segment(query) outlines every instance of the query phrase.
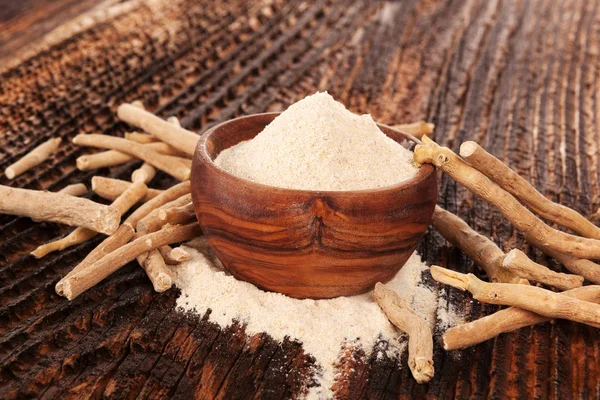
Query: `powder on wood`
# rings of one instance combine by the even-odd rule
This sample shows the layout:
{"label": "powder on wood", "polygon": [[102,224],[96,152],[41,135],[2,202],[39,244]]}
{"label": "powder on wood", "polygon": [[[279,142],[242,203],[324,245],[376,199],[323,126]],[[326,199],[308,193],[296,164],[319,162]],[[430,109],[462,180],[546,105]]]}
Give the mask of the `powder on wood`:
{"label": "powder on wood", "polygon": [[307,190],[356,190],[380,188],[396,184],[415,175],[417,170],[413,163],[413,153],[384,134],[369,115],[358,116],[349,111],[327,93],[323,92],[309,96],[291,106],[268,125],[252,140],[242,142],[221,152],[215,161],[218,166],[235,175],[255,182],[283,188]]}
{"label": "powder on wood", "polygon": [[[312,397],[330,396],[329,389],[334,381],[336,371],[334,365],[339,356],[344,343],[361,346],[366,353],[370,353],[377,341],[382,339],[389,342],[388,356],[396,356],[404,347],[404,335],[391,325],[369,293],[361,295],[323,300],[297,300],[278,293],[262,291],[250,283],[237,280],[226,272],[210,251],[205,238],[201,237],[189,243],[185,248],[192,256],[191,260],[180,265],[175,271],[174,281],[182,293],[177,302],[179,309],[202,315],[212,309],[209,319],[223,327],[231,325],[234,320],[241,322],[249,335],[266,332],[275,340],[283,341],[286,336],[301,342],[305,351],[315,357],[321,368],[319,379],[320,386],[311,390]],[[388,285],[395,290],[421,315],[433,326],[436,320],[437,287],[424,284],[423,275],[428,275],[428,268],[415,252]]]}

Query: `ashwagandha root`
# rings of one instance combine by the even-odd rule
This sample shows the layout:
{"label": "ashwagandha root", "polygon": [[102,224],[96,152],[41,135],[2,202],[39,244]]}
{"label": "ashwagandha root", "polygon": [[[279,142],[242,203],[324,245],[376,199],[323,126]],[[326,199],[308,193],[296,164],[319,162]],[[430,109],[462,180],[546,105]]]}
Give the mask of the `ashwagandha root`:
{"label": "ashwagandha root", "polygon": [[547,249],[554,250],[579,258],[590,259],[600,259],[600,240],[584,238],[562,232],[548,226],[520,203],[516,198],[495,184],[483,174],[465,162],[448,148],[438,146],[435,142],[423,135],[424,145],[417,145],[414,151],[414,159],[416,164],[431,163],[445,172],[472,192],[499,209],[502,213],[516,228],[524,233],[526,240],[535,246],[543,250]]}
{"label": "ashwagandha root", "polygon": [[128,224],[121,224],[116,232],[108,237],[88,254],[80,263],[56,284],[55,289],[56,293],[64,297],[63,285],[66,279],[82,270],[128,242],[134,237],[135,232],[132,226]]}
{"label": "ashwagandha root", "polygon": [[82,243],[95,237],[98,233],[89,229],[78,227],[66,236],[60,239],[39,246],[34,250],[30,254],[36,258],[39,259],[55,251],[60,251],[80,243]]}
{"label": "ashwagandha root", "polygon": [[62,189],[58,191],[58,193],[67,194],[73,196],[79,197],[84,195],[86,194],[88,190],[84,183],[77,183],[66,186]]}
{"label": "ashwagandha root", "polygon": [[[138,169],[133,172],[131,178],[132,182],[139,180],[149,183],[153,178],[156,174],[156,170],[153,166],[146,162],[144,162],[142,166]],[[135,139],[141,143],[151,143],[157,139],[151,135],[137,133],[129,133],[129,138],[127,132],[124,138],[129,139]],[[174,125],[179,126],[179,122],[176,117],[175,120],[168,121]],[[191,161],[187,164],[191,169]],[[188,160],[180,160],[180,162],[190,161]]]}
{"label": "ashwagandha root", "polygon": [[176,207],[165,208],[161,208],[158,212],[158,218],[166,224],[167,223],[174,225],[177,224],[183,224],[188,223],[195,219],[196,219],[195,209],[194,204],[190,202],[182,206]]}
{"label": "ashwagandha root", "polygon": [[[453,327],[447,330],[444,334],[442,339],[444,350],[450,350],[461,349],[473,346],[493,338],[503,333],[511,332],[524,327],[533,325],[551,320],[552,318],[542,316],[533,312],[514,307],[510,307],[499,311],[495,313],[471,322]],[[600,286],[595,285],[571,289],[560,294],[584,301],[596,303],[600,303]]]}
{"label": "ashwagandha root", "polygon": [[413,123],[393,125],[392,128],[399,131],[403,132],[408,133],[420,139],[423,135],[430,135],[434,132],[435,124],[424,121],[418,121]]}
{"label": "ashwagandha root", "polygon": [[[180,248],[173,249],[170,245],[161,246],[157,249],[162,257],[165,264],[172,265],[177,265],[182,262],[187,261],[191,259],[191,255],[186,251]],[[139,263],[145,262],[149,254],[150,253],[146,253],[141,255],[137,257]],[[178,251],[174,251],[178,249]]]}
{"label": "ashwagandha root", "polygon": [[[174,208],[178,208],[184,205],[190,204],[191,200],[191,194],[185,194],[179,198],[169,202],[157,208],[140,220],[136,226],[136,231],[145,234],[159,230],[163,226],[167,224],[166,219],[160,219],[161,211]],[[184,224],[191,221],[189,219],[183,221]]]}
{"label": "ashwagandha root", "polygon": [[566,269],[573,273],[581,276],[592,283],[600,284],[600,265],[589,260],[576,258],[555,251],[545,250],[545,253],[552,257],[562,264]]}
{"label": "ashwagandha root", "polygon": [[[163,256],[165,262],[169,264],[174,265],[187,261],[191,259],[191,254],[184,249],[180,247],[172,248],[169,246],[162,246],[159,250]],[[168,252],[163,253],[163,248],[167,247]]]}
{"label": "ashwagandha root", "polygon": [[153,179],[157,172],[155,168],[151,165],[145,162],[144,162],[141,167],[133,171],[131,178],[132,182],[141,181],[147,184]]}
{"label": "ashwagandha root", "polygon": [[147,147],[149,145],[144,145],[121,138],[111,136],[95,134],[80,134],[74,137],[72,142],[78,145],[96,147],[114,150],[131,155],[144,161],[172,176],[181,181],[189,179],[191,169],[181,162],[177,162],[172,157],[161,154]]}
{"label": "ashwagandha root", "polygon": [[432,220],[432,224],[436,230],[440,232],[446,239],[459,248],[470,258],[485,271],[489,278],[495,282],[517,282],[519,277],[502,266],[502,264],[505,254],[494,242],[485,236],[480,234],[474,230],[463,220],[457,216],[439,206],[436,205]]}
{"label": "ashwagandha root", "polygon": [[146,144],[156,142],[160,140],[151,135],[143,133],[135,132],[127,132],[124,137],[128,140],[134,141],[142,144]]}
{"label": "ashwagandha root", "polygon": [[[168,272],[165,261],[162,255],[156,250],[156,249],[136,257],[139,264],[144,270],[149,278],[156,292],[162,292],[168,290],[172,285],[172,279]],[[156,175],[156,170],[149,163],[143,163],[141,167],[135,170],[132,174],[132,182],[148,182]]]}
{"label": "ashwagandha root", "polygon": [[165,245],[158,248],[157,251],[160,253],[163,260],[167,264],[173,265],[173,262],[171,262],[170,255],[172,248],[170,245]]}
{"label": "ashwagandha root", "polygon": [[199,139],[199,135],[168,122],[158,117],[151,113],[131,105],[132,104],[123,104],[117,109],[118,118],[151,134],[166,143],[181,151],[191,157],[193,156],[197,143]]}
{"label": "ashwagandha root", "polygon": [[136,181],[130,186],[120,195],[113,201],[112,206],[118,209],[121,215],[125,214],[128,210],[141,200],[146,194],[148,189],[144,181]]}
{"label": "ashwagandha root", "polygon": [[551,318],[559,318],[566,319],[596,327],[600,327],[600,305],[593,303],[579,300],[538,287],[519,284],[501,283],[488,283],[480,280],[472,274],[463,274],[437,266],[430,266],[430,272],[435,281],[449,285],[462,290],[466,290],[472,293],[473,298],[484,303],[517,307],[526,310]]}
{"label": "ashwagandha root", "polygon": [[[82,227],[76,229],[66,236],[60,239],[40,246],[30,253],[34,256],[39,259],[52,252],[56,251],[60,251],[77,244],[82,243],[96,236],[97,232]],[[110,205],[119,211],[120,215],[124,214],[146,194],[147,188],[144,182],[135,182]]]}
{"label": "ashwagandha root", "polygon": [[187,251],[180,247],[173,249],[170,245],[165,245],[158,248],[158,250],[162,256],[166,264],[172,265],[176,265],[191,259],[191,255]]}
{"label": "ashwagandha root", "polygon": [[187,225],[168,226],[161,230],[141,237],[123,246],[107,255],[91,265],[65,279],[62,285],[62,292],[70,301],[88,289],[94,286],[108,276],[141,254],[146,253],[163,245],[189,240],[201,234],[200,226],[195,222]]}
{"label": "ashwagandha root", "polygon": [[76,163],[77,168],[81,171],[85,171],[102,168],[110,167],[123,164],[134,160],[136,158],[127,154],[112,150],[100,152],[93,154],[89,154],[83,155],[77,158]]}
{"label": "ashwagandha root", "polygon": [[133,106],[139,108],[143,110],[145,110],[145,107],[142,101],[138,99],[139,100],[135,100],[130,103]]}
{"label": "ashwagandha root", "polygon": [[563,290],[581,286],[583,282],[583,278],[579,276],[554,272],[548,268],[531,260],[523,253],[516,249],[506,254],[491,240],[470,228],[461,218],[436,205],[432,221],[433,226],[448,240],[463,251],[466,255],[482,267],[493,282],[516,283],[520,277],[555,287]]}
{"label": "ashwagandha root", "polygon": [[[94,176],[91,181],[92,187],[92,191],[102,198],[113,201],[117,198],[133,184],[127,181],[99,176]],[[146,195],[140,200],[143,202],[147,202],[164,192],[162,190],[148,189]]]}
{"label": "ashwagandha root", "polygon": [[103,205],[84,198],[80,198],[66,194],[15,188],[0,185],[0,213],[23,216],[42,221],[56,222],[72,226],[84,227],[102,233],[111,234],[118,228],[120,217],[118,210],[112,207]]}
{"label": "ashwagandha root", "polygon": [[[84,171],[121,165],[136,160],[136,157],[114,150],[108,150],[92,154],[84,155],[77,158],[76,163],[78,169]],[[180,158],[172,159],[180,161],[181,153],[167,144],[160,142],[155,142],[142,145],[161,154],[168,156],[177,156]]]}
{"label": "ashwagandha root", "polygon": [[56,293],[64,296],[63,285],[65,280],[74,274],[78,273],[107,255],[129,242],[135,235],[135,231],[133,227],[137,225],[137,222],[155,209],[190,192],[190,181],[185,181],[174,186],[164,191],[154,198],[143,204],[134,211],[121,225],[115,233],[107,238],[98,246],[88,254],[84,260],[80,262],[77,266],[58,282],[56,286]]}
{"label": "ashwagandha root", "polygon": [[140,265],[145,271],[151,282],[155,291],[160,293],[170,289],[173,283],[164,259],[160,252],[156,249],[147,252],[145,257],[139,256],[138,255],[137,260]]}
{"label": "ashwagandha root", "polygon": [[166,190],[151,200],[143,204],[128,217],[125,222],[129,223],[132,226],[137,226],[138,222],[149,214],[154,210],[163,206],[173,201],[180,199],[181,197],[190,193],[190,181],[185,181]]}
{"label": "ashwagandha root", "polygon": [[[137,257],[138,262],[145,271],[153,285],[154,291],[161,292],[168,290],[172,285],[172,280],[168,272],[163,254],[155,249],[150,252],[142,254]],[[149,164],[146,161],[141,167],[133,172],[131,178],[133,182],[140,181],[148,182],[156,175],[156,170]],[[137,134],[133,133],[130,138],[141,141],[145,141],[149,143],[157,139],[151,135]],[[170,122],[179,127],[179,120]],[[191,161],[188,165],[191,169]]]}
{"label": "ashwagandha root", "polygon": [[487,152],[475,142],[469,141],[463,143],[460,148],[460,155],[472,166],[481,172],[505,190],[514,196],[540,216],[568,228],[585,237],[596,239],[600,239],[600,229],[578,212],[568,207],[552,202],[539,192],[526,180],[494,156]]}
{"label": "ashwagandha root", "polygon": [[52,138],[36,147],[16,162],[12,164],[5,169],[5,174],[8,179],[12,179],[47,160],[52,155],[56,152],[62,140],[61,138]]}
{"label": "ashwagandha root", "polygon": [[[82,196],[87,193],[88,190],[86,186],[82,183],[76,183],[78,184],[73,184],[66,186],[62,189],[57,192],[58,193],[65,194],[73,196],[78,197]],[[35,218],[30,218],[35,222],[39,222],[41,221]]]}
{"label": "ashwagandha root", "polygon": [[393,325],[408,335],[408,364],[413,376],[418,383],[422,384],[430,381],[434,374],[433,355],[433,337],[431,328],[427,322],[420,316],[393,291],[381,283],[377,283],[372,296]]}
{"label": "ashwagandha root", "polygon": [[555,272],[548,268],[529,259],[525,253],[517,249],[513,249],[505,256],[502,262],[502,266],[522,278],[549,285],[561,290],[567,290],[583,286],[584,278],[581,276]]}
{"label": "ashwagandha root", "polygon": [[166,121],[175,126],[181,127],[181,125],[179,119],[175,116],[171,116],[166,119]]}

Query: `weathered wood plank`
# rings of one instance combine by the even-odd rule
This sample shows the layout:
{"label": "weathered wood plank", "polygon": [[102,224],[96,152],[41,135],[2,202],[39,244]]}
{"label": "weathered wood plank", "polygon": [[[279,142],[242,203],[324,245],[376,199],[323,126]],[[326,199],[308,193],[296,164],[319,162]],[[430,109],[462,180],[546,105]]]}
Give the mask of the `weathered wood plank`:
{"label": "weathered wood plank", "polygon": [[[463,140],[476,140],[534,183],[543,193],[588,215],[599,207],[598,120],[600,10],[596,1],[572,0],[562,2],[458,0],[315,2],[225,2],[156,0],[144,6],[127,0],[120,12],[54,43],[4,71],[0,77],[0,170],[50,136],[62,136],[66,141],[81,132],[121,135],[127,129],[113,114],[118,103],[139,99],[160,116],[177,115],[185,126],[198,131],[241,114],[283,109],[313,91],[326,89],[356,112],[371,112],[376,120],[389,124],[428,118],[437,125],[434,139],[457,150]],[[300,395],[313,378],[314,361],[296,342],[277,343],[266,335],[246,336],[242,325],[221,329],[206,320],[175,313],[176,290],[156,295],[142,272],[132,263],[71,303],[54,294],[53,285],[95,245],[90,242],[37,261],[26,254],[40,244],[69,231],[54,224],[35,224],[26,218],[0,217],[0,398],[71,398],[86,395],[113,397],[230,398],[290,398]],[[355,353],[356,362],[344,361],[340,367],[351,372],[337,382],[339,398],[503,398],[599,398],[600,346],[597,330],[562,321],[517,331],[464,351],[448,353],[435,346],[436,376],[429,385],[416,385],[404,361]],[[440,203],[506,248],[523,245],[523,239],[499,213],[444,176],[440,186]],[[76,171],[74,161],[83,151],[68,143],[50,160],[10,182],[0,176],[0,183],[23,187],[58,189],[72,182],[88,182],[93,174]],[[430,230],[419,249],[427,261],[451,266],[461,272],[478,272],[474,264]],[[444,289],[445,297],[476,319],[496,308],[471,302],[469,297],[453,289]],[[23,27],[42,16],[42,0],[33,11],[15,18],[10,27]],[[127,179],[135,164],[102,171],[110,176]],[[0,49],[13,47],[23,39],[15,34],[10,42],[0,36]],[[54,2],[50,20],[63,21],[68,17],[52,17],[64,2]],[[157,187],[170,185],[169,177],[158,174]],[[530,252],[541,263],[549,261],[539,253]],[[32,29],[27,39],[42,32]]]}

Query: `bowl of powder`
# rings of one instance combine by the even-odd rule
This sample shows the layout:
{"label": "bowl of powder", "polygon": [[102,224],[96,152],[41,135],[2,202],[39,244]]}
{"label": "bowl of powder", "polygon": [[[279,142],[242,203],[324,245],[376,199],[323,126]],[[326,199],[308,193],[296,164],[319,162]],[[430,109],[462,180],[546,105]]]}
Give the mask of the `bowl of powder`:
{"label": "bowl of powder", "polygon": [[428,164],[417,169],[412,160],[412,150],[419,141],[415,138],[373,121],[369,115],[356,116],[326,93],[317,93],[294,104],[282,113],[259,114],[237,118],[218,125],[204,133],[198,143],[192,166],[192,196],[198,220],[210,245],[227,270],[238,279],[247,281],[263,289],[279,292],[295,298],[328,298],[353,295],[371,290],[377,282],[385,282],[392,278],[412,254],[431,221],[437,198],[437,183],[434,168]]}

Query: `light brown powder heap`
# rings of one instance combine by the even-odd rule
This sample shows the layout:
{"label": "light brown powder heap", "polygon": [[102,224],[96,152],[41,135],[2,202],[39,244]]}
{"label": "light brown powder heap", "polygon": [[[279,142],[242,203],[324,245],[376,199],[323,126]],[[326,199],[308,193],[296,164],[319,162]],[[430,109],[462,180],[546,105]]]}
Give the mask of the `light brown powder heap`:
{"label": "light brown powder heap", "polygon": [[[315,357],[321,369],[318,373],[319,387],[312,389],[309,397],[331,397],[329,390],[335,378],[334,362],[338,359],[343,343],[351,343],[369,354],[378,340],[382,339],[389,342],[388,356],[397,356],[405,347],[404,336],[392,326],[377,304],[373,301],[371,292],[360,295],[323,300],[297,300],[278,293],[264,291],[247,282],[239,281],[227,273],[208,249],[206,239],[202,237],[189,243],[186,249],[194,258],[176,268],[175,283],[182,293],[177,302],[179,309],[202,315],[212,309],[209,319],[223,327],[229,326],[236,320],[244,324],[248,335],[266,332],[275,340],[282,341],[287,337],[300,341],[305,351]],[[394,290],[433,326],[436,320],[437,290],[422,283],[423,273],[429,269],[415,252],[398,273],[387,285]],[[453,321],[445,320],[450,326]]]}
{"label": "light brown powder heap", "polygon": [[251,140],[243,142],[221,152],[215,161],[223,169],[237,176],[260,183],[283,188],[309,190],[356,190],[380,188],[396,184],[415,175],[417,170],[413,163],[412,152],[385,135],[369,115],[358,116],[349,111],[327,93],[323,92],[309,96],[291,106],[267,126],[264,130]]}

